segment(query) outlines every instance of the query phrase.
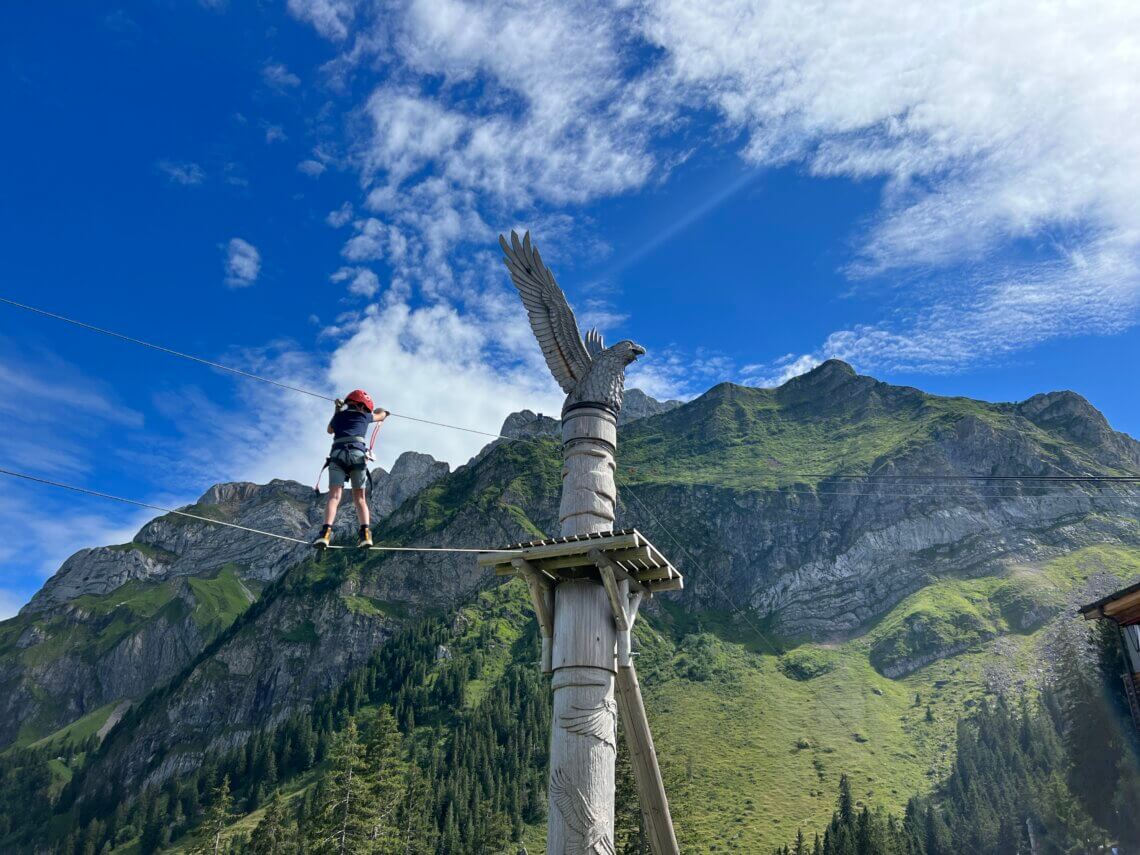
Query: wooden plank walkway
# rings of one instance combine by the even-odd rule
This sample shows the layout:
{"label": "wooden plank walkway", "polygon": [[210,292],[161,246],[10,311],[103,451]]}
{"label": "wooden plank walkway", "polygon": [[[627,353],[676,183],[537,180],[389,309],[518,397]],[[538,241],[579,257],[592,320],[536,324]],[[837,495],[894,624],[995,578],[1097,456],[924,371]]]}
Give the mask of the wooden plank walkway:
{"label": "wooden plank walkway", "polygon": [[590,579],[603,584],[605,580],[592,553],[600,553],[607,559],[608,565],[618,579],[630,581],[630,590],[651,593],[683,589],[683,576],[643,534],[632,528],[620,531],[588,534],[517,543],[504,547],[502,552],[490,551],[477,557],[479,565],[492,568],[496,575],[522,575],[517,559],[524,559],[528,570],[547,580],[551,584],[579,579]]}

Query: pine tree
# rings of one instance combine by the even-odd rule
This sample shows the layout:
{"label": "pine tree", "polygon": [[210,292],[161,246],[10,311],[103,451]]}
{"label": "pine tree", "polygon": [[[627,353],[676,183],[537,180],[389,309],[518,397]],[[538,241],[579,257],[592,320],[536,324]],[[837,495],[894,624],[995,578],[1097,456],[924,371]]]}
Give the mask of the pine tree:
{"label": "pine tree", "polygon": [[233,802],[230,792],[230,777],[225,775],[213,794],[211,804],[202,828],[203,839],[199,845],[192,850],[193,855],[221,855],[225,850],[226,832],[232,820]]}
{"label": "pine tree", "polygon": [[275,794],[266,809],[264,816],[254,830],[248,850],[253,855],[285,855],[295,850],[289,837],[280,796]]}
{"label": "pine tree", "polygon": [[384,704],[378,710],[371,729],[365,751],[365,755],[369,779],[369,796],[373,805],[373,827],[370,836],[374,851],[382,853],[398,851],[399,832],[398,812],[405,793],[405,767],[402,759],[403,749],[402,738],[392,711]]}
{"label": "pine tree", "polygon": [[325,785],[316,798],[306,835],[309,853],[314,855],[360,853],[373,852],[372,837],[377,822],[371,802],[366,761],[355,719],[349,716],[344,729],[328,742],[329,770],[322,781]]}
{"label": "pine tree", "polygon": [[164,834],[166,828],[165,819],[158,811],[155,802],[149,798],[145,807],[144,819],[139,848],[142,855],[151,855],[163,847],[167,841]]}
{"label": "pine tree", "polygon": [[838,818],[840,823],[847,828],[852,828],[854,824],[855,818],[853,797],[851,793],[849,780],[846,774],[841,774],[839,785],[838,810]]}
{"label": "pine tree", "polygon": [[408,771],[403,799],[398,816],[399,842],[396,851],[403,855],[429,855],[436,851],[437,832],[431,814],[431,796],[427,778],[413,764]]}

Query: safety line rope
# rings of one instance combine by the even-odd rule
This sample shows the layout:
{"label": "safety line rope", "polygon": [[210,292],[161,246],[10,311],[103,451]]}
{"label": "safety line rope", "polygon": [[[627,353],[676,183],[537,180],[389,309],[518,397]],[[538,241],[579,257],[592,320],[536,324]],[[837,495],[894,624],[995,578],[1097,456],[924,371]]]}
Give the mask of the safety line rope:
{"label": "safety line rope", "polygon": [[947,481],[964,482],[975,481],[1026,482],[1030,481],[1047,482],[1097,482],[1120,483],[1140,483],[1140,476],[1082,475],[971,475],[949,474],[846,474],[804,473],[787,472],[782,474],[793,477],[845,480],[900,481],[916,482],[920,484],[929,481]]}
{"label": "safety line rope", "polygon": [[[926,475],[910,474],[855,474],[780,472],[785,477],[848,480],[928,482],[935,481],[966,482],[970,481],[1007,482],[1140,483],[1140,476],[1064,475],[961,475],[939,474]],[[330,402],[335,402],[336,398],[299,387],[256,375],[249,372],[153,343],[0,296],[2,303],[105,335],[195,362],[249,379]],[[540,439],[540,435],[529,437],[511,437],[496,433],[394,412],[389,413],[394,417],[512,442],[522,442]]]}
{"label": "safety line rope", "polygon": [[[650,518],[669,538],[688,560],[685,567],[696,571],[718,591],[733,612],[739,615],[775,657],[779,657],[782,653],[755,624],[748,615],[706,569],[699,563],[683,543],[649,506],[640,498],[627,482],[622,484],[623,479],[615,476],[622,489],[630,495]],[[815,692],[819,702],[836,720],[844,728],[850,730],[851,726],[824,697],[822,692]]]}
{"label": "safety line rope", "polygon": [[[47,479],[16,471],[0,468],[0,474],[79,493],[194,519],[203,522],[241,530],[265,536],[308,546],[312,545],[309,541],[177,510]],[[522,550],[445,547],[417,547],[373,546],[370,550],[379,551],[405,552],[484,553],[516,553]],[[344,549],[351,547],[333,545],[327,548]]]}
{"label": "safety line rope", "polygon": [[[166,354],[182,358],[249,379],[254,380],[330,402],[336,402],[336,398],[299,387],[256,375],[249,372],[104,328],[25,304],[0,296],[0,302],[91,331],[143,346]],[[513,442],[519,439],[485,431],[393,412],[388,412],[391,416],[411,421],[443,427]]]}

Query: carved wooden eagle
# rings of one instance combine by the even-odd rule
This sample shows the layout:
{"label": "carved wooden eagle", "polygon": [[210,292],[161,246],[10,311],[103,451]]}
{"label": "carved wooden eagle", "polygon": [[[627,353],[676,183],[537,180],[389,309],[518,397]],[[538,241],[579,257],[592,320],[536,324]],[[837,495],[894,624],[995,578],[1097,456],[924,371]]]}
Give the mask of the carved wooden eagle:
{"label": "carved wooden eagle", "polygon": [[521,240],[513,230],[510,243],[501,234],[499,240],[504,253],[504,262],[527,310],[531,325],[554,377],[567,394],[564,411],[577,404],[598,404],[616,413],[620,410],[624,389],[624,369],[646,350],[630,340],[622,340],[607,349],[597,329],[591,329],[583,340],[574,315],[563,292],[531,242],[528,231]]}
{"label": "carved wooden eagle", "polygon": [[551,798],[571,834],[566,839],[568,855],[614,855],[615,851],[611,829],[604,813],[596,809],[570,781],[563,769],[556,769],[551,774],[548,787]]}

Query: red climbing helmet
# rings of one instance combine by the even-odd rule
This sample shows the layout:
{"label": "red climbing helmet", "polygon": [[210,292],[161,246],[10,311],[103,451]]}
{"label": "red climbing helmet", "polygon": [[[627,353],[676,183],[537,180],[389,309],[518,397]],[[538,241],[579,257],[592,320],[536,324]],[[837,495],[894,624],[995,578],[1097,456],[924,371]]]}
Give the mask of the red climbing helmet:
{"label": "red climbing helmet", "polygon": [[365,390],[357,389],[349,393],[345,398],[345,402],[351,404],[359,404],[365,407],[371,412],[374,408],[374,402],[371,396]]}

